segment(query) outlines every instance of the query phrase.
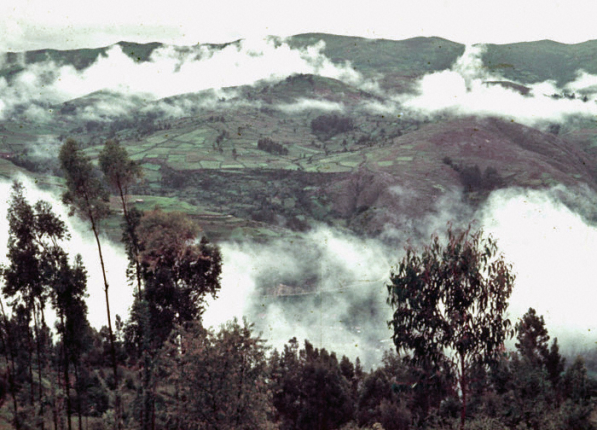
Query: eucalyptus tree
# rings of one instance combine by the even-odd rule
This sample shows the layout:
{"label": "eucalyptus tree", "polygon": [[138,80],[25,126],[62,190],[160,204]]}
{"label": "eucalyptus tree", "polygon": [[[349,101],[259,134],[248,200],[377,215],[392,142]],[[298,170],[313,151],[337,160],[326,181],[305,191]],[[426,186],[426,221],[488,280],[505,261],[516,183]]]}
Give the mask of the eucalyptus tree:
{"label": "eucalyptus tree", "polygon": [[162,371],[166,376],[169,386],[174,388],[173,401],[167,402],[161,415],[163,428],[218,430],[229,430],[236,429],[257,430],[279,428],[271,422],[271,394],[267,362],[267,348],[263,339],[253,333],[253,327],[245,321],[241,324],[236,319],[223,325],[217,333],[210,329],[206,330],[198,321],[190,323],[184,328],[180,327],[172,333],[171,340],[166,342],[160,354]]}
{"label": "eucalyptus tree", "polygon": [[120,199],[122,209],[124,218],[123,229],[123,241],[126,247],[129,258],[130,265],[134,270],[137,283],[138,296],[141,296],[141,268],[138,257],[140,250],[140,241],[137,232],[137,228],[142,214],[134,208],[129,208],[127,197],[130,187],[141,179],[142,175],[142,171],[140,165],[130,158],[125,148],[120,145],[118,141],[114,140],[107,140],[99,156],[99,165],[106,179],[110,185],[117,193]]}
{"label": "eucalyptus tree", "polygon": [[502,352],[505,339],[513,334],[510,321],[504,317],[515,279],[511,267],[498,252],[497,244],[491,236],[485,238],[481,231],[471,232],[471,228],[456,233],[450,226],[447,233],[447,243],[443,244],[437,235],[419,252],[411,248],[406,249],[406,254],[390,277],[388,302],[394,310],[393,319],[388,323],[393,330],[393,340],[397,351],[408,354],[404,359],[415,365],[422,365],[436,371],[445,363],[459,372],[457,377],[462,398],[461,419],[461,428],[464,428],[468,390],[467,374],[472,365],[491,362]]}
{"label": "eucalyptus tree", "polygon": [[185,214],[178,212],[167,212],[157,209],[145,214],[140,221],[139,229],[142,251],[139,257],[143,268],[145,287],[145,294],[150,310],[150,324],[152,338],[158,347],[166,340],[175,325],[199,319],[204,311],[206,297],[210,295],[215,298],[221,286],[222,259],[219,247],[211,243],[204,237],[198,240],[200,230],[198,225]]}
{"label": "eucalyptus tree", "polygon": [[[138,321],[149,321],[149,307],[146,299],[142,293],[143,274],[139,254],[143,251],[138,230],[143,213],[134,207],[129,208],[127,198],[130,186],[137,182],[142,176],[142,170],[138,163],[131,159],[126,150],[115,140],[107,140],[99,156],[99,165],[108,183],[118,193],[123,213],[122,238],[129,260],[128,274],[130,278],[134,276],[137,286],[137,295],[132,311],[132,318]],[[152,383],[154,362],[150,345],[151,339],[151,332],[148,324],[139,324],[136,331],[138,344],[141,354],[141,360],[143,367],[141,402],[143,406],[139,419],[141,428],[152,428],[154,420]]]}
{"label": "eucalyptus tree", "polygon": [[[87,281],[87,273],[82,261],[82,257],[78,253],[72,265],[68,262],[67,254],[61,249],[55,249],[54,254],[55,272],[53,286],[52,305],[56,312],[58,319],[56,323],[57,330],[61,337],[61,353],[67,403],[68,430],[72,428],[71,420],[72,406],[70,391],[70,372],[69,368],[71,364],[78,370],[80,359],[84,351],[88,349],[90,328],[87,316],[87,305],[85,301]],[[79,413],[79,427],[82,426],[80,403],[77,408]]]}
{"label": "eucalyptus tree", "polygon": [[100,239],[101,221],[109,215],[109,194],[99,174],[92,164],[89,158],[82,151],[75,139],[67,139],[60,149],[59,158],[66,181],[66,190],[63,194],[63,202],[69,206],[72,214],[76,212],[89,222],[97,245],[104,286],[110,345],[115,388],[116,427],[121,428],[120,415],[120,398],[118,390],[119,384],[114,336],[111,319],[109,295],[109,284],[107,279],[105,263]]}
{"label": "eucalyptus tree", "polygon": [[141,401],[142,406],[139,418],[142,428],[150,429],[155,427],[156,365],[156,355],[174,328],[192,321],[199,321],[205,306],[205,298],[209,295],[216,296],[220,288],[221,266],[221,255],[218,247],[210,243],[204,238],[198,241],[199,226],[184,214],[176,212],[167,212],[157,209],[146,213],[141,217],[137,228],[139,240],[139,251],[138,260],[141,266],[144,287],[143,293],[133,306],[127,330],[129,340],[142,352],[143,371]]}
{"label": "eucalyptus tree", "polygon": [[18,393],[20,389],[18,374],[18,369],[19,365],[18,354],[19,350],[24,350],[27,348],[20,348],[19,341],[24,337],[28,337],[29,329],[28,325],[23,337],[19,332],[19,328],[15,323],[15,321],[8,318],[2,300],[0,300],[0,306],[2,326],[0,332],[0,339],[2,344],[7,372],[8,389],[10,393],[12,401],[12,425],[16,430],[20,430],[23,426],[19,411],[19,404]]}
{"label": "eucalyptus tree", "polygon": [[[46,302],[51,293],[52,279],[53,254],[59,241],[69,236],[64,222],[53,213],[49,203],[40,200],[32,207],[24,196],[24,186],[18,181],[13,182],[7,217],[9,222],[8,257],[9,264],[1,270],[4,281],[2,290],[5,296],[13,299],[11,305],[20,305],[25,311],[27,328],[33,320],[34,333],[37,347],[38,393],[39,401],[38,420],[40,428],[44,428],[44,406],[42,376],[44,365],[44,342],[43,337],[45,322],[45,308]],[[30,383],[30,400],[34,403],[34,390],[32,358],[33,349],[32,342],[33,335],[28,328],[28,347]]]}

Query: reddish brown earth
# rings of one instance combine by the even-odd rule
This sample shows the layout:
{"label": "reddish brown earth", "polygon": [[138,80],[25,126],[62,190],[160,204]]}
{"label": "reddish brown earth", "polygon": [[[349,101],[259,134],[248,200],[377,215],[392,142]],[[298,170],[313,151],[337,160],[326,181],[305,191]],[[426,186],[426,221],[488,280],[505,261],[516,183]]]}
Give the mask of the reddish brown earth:
{"label": "reddish brown earth", "polygon": [[[482,172],[488,167],[496,168],[503,181],[503,186],[548,187],[557,183],[572,186],[582,183],[595,184],[590,167],[595,165],[593,157],[580,149],[574,144],[558,137],[523,125],[494,118],[464,118],[442,123],[426,125],[419,130],[394,139],[390,146],[371,149],[367,154],[368,161],[355,172],[329,185],[326,190],[333,204],[333,208],[340,216],[350,218],[369,211],[365,231],[378,232],[386,223],[396,219],[397,214],[403,214],[408,217],[419,217],[431,210],[438,198],[450,190],[462,188],[458,172],[443,161],[448,156],[453,163],[464,166],[478,165]],[[389,167],[384,162],[395,161]]]}

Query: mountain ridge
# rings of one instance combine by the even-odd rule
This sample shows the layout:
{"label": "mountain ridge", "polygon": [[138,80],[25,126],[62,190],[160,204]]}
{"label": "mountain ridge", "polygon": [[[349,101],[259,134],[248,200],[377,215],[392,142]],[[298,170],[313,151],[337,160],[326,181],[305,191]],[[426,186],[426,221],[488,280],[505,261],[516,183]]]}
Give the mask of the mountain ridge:
{"label": "mountain ridge", "polygon": [[[417,75],[431,71],[442,70],[450,66],[464,51],[465,45],[439,37],[415,37],[401,40],[383,39],[371,39],[353,36],[341,36],[323,33],[305,33],[283,38],[270,37],[270,40],[285,41],[293,47],[303,47],[323,40],[326,44],[324,51],[334,62],[350,61],[357,70],[366,72],[371,69],[370,62],[374,59],[376,68],[404,70],[404,62],[391,58],[391,54],[400,55],[409,55],[407,61],[412,73]],[[581,67],[588,72],[597,73],[597,61],[592,54],[597,46],[597,40],[571,44],[566,44],[549,40],[500,44],[473,44],[488,47],[483,57],[488,66],[503,64],[510,64],[514,70],[507,71],[505,78],[530,83],[548,79],[556,80],[560,85],[573,80],[575,71]],[[79,70],[88,66],[100,55],[105,55],[109,49],[118,46],[132,59],[142,62],[148,61],[153,51],[159,47],[170,46],[180,49],[203,47],[214,49],[222,49],[228,46],[241,43],[243,39],[218,44],[206,43],[191,45],[169,45],[158,42],[140,43],[122,41],[102,47],[90,49],[71,49],[65,50],[47,49],[5,53],[4,67],[0,69],[0,76],[7,76],[6,65],[13,66],[9,74],[18,73],[22,68],[16,67],[23,58],[29,64],[52,59],[60,64],[72,64]],[[550,73],[543,71],[545,64],[555,58],[560,58],[562,64]],[[525,56],[535,58],[535,65],[523,60]],[[374,56],[370,51],[371,45],[375,45],[377,51]],[[545,51],[548,47],[558,52]],[[576,65],[574,60],[584,62]],[[380,57],[380,51],[386,52]],[[346,54],[352,49],[351,55]]]}

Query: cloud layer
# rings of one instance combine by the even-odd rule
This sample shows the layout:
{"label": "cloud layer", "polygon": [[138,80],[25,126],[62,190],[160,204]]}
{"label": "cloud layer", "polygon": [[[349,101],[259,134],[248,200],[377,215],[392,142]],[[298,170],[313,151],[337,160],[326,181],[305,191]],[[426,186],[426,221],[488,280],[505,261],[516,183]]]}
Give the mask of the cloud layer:
{"label": "cloud layer", "polygon": [[21,109],[31,109],[31,105],[48,112],[51,106],[99,92],[111,92],[125,95],[130,98],[109,98],[109,103],[102,103],[102,98],[93,104],[94,109],[107,116],[118,116],[139,105],[139,103],[189,93],[255,84],[259,82],[276,82],[294,74],[312,74],[337,79],[356,86],[368,84],[348,63],[341,65],[334,64],[322,53],[325,45],[321,42],[303,49],[294,49],[280,39],[266,39],[244,40],[220,49],[201,46],[183,50],[172,46],[165,46],[154,50],[148,62],[139,62],[126,55],[118,44],[111,47],[105,56],[100,55],[90,67],[78,71],[71,65],[58,65],[51,61],[27,65],[25,69],[9,81],[0,77],[0,120]]}
{"label": "cloud layer", "polygon": [[[222,288],[218,299],[210,301],[203,321],[208,325],[217,326],[234,317],[247,316],[272,346],[279,348],[292,337],[311,340],[316,346],[322,346],[353,358],[359,357],[370,366],[376,363],[385,349],[392,349],[391,334],[386,325],[392,311],[386,303],[388,275],[403,254],[402,245],[389,246],[379,240],[359,238],[353,235],[322,227],[297,240],[279,240],[268,244],[242,243],[221,243],[224,258]],[[532,306],[544,317],[550,333],[567,351],[592,346],[597,323],[593,305],[596,299],[594,257],[597,253],[597,228],[559,199],[563,192],[569,196],[576,191],[556,188],[550,191],[508,189],[494,192],[484,206],[474,216],[486,233],[494,236],[507,261],[511,262],[516,276],[515,287],[510,301],[509,316],[514,322]],[[56,195],[38,189],[31,181],[21,178],[25,183],[29,202],[33,203],[39,199],[49,201],[58,215],[67,222],[72,238],[64,247],[72,254],[81,253],[89,273],[88,290],[89,320],[97,328],[106,324],[105,303],[96,247],[86,224],[68,216]],[[109,260],[107,264],[112,312],[125,317],[132,302],[132,287],[126,284],[126,257],[120,245],[104,241],[104,254]],[[5,263],[8,226],[5,205],[0,214],[0,255]],[[429,227],[426,233],[446,230],[438,219],[421,221]],[[0,186],[1,195],[10,195],[10,183],[4,181]],[[580,198],[587,200],[587,194],[578,194]]]}
{"label": "cloud layer", "polygon": [[[323,52],[325,45],[320,42],[302,49],[293,49],[280,38],[264,38],[241,41],[218,48],[202,45],[184,48],[167,45],[153,51],[149,61],[140,62],[126,55],[118,45],[112,46],[105,56],[100,55],[91,66],[82,70],[48,61],[28,65],[9,80],[0,77],[0,120],[19,114],[30,120],[51,121],[53,110],[68,102],[75,106],[78,118],[84,120],[105,120],[122,116],[132,112],[152,110],[175,116],[188,115],[193,109],[222,107],[222,99],[258,108],[260,103],[243,99],[243,94],[230,88],[277,82],[296,74],[312,74],[335,79],[378,95],[378,101],[364,101],[355,109],[376,114],[427,117],[443,114],[461,115],[498,116],[533,126],[556,122],[561,123],[574,116],[593,117],[597,114],[597,76],[578,70],[576,80],[559,89],[553,81],[531,84],[505,81],[503,77],[485,67],[481,59],[485,48],[481,45],[470,45],[450,69],[424,75],[416,81],[416,94],[381,93],[375,81],[366,79],[348,63],[334,64]],[[278,109],[288,113],[295,113],[307,110],[340,111],[345,109],[344,105],[320,99],[302,97],[291,103],[277,105]],[[203,92],[202,99],[180,98],[172,101],[172,97]],[[577,93],[577,98],[552,97],[566,93]]]}
{"label": "cloud layer", "polygon": [[[597,77],[582,71],[578,71],[578,79],[559,89],[552,80],[536,84],[526,85],[516,82],[508,82],[500,75],[489,71],[483,64],[481,58],[485,48],[481,45],[467,46],[464,53],[450,69],[428,74],[417,80],[417,96],[403,95],[392,98],[397,104],[394,109],[405,109],[416,115],[431,116],[443,113],[465,116],[471,115],[482,116],[497,116],[513,120],[531,126],[546,122],[562,122],[572,116],[578,115],[588,117],[597,115],[597,104],[594,97],[597,81]],[[573,99],[552,97],[552,95],[585,90],[593,91],[588,101],[584,101],[579,97]],[[386,108],[392,108],[390,103]]]}
{"label": "cloud layer", "polygon": [[493,234],[498,240],[499,248],[513,265],[517,278],[511,301],[510,311],[512,315],[518,317],[532,307],[545,317],[546,325],[552,337],[558,337],[561,344],[568,348],[593,345],[597,321],[594,306],[597,296],[594,258],[597,253],[597,226],[587,223],[582,216],[571,209],[557,197],[558,192],[574,193],[574,190],[553,189],[544,191],[534,190],[505,190],[494,192],[480,215],[481,222],[487,232]]}
{"label": "cloud layer", "polygon": [[[385,303],[387,275],[402,251],[377,240],[369,240],[321,227],[301,238],[300,242],[278,241],[267,245],[251,243],[223,243],[224,271],[221,297],[210,303],[204,321],[215,326],[235,316],[248,315],[274,346],[279,347],[294,336],[373,363],[390,344],[386,323],[391,311]],[[307,73],[333,78],[358,87],[372,88],[349,64],[335,65],[323,53],[324,45],[320,43],[303,50],[292,49],[283,41],[269,38],[238,42],[219,50],[202,46],[185,51],[169,45],[154,51],[149,62],[138,63],[115,46],[86,69],[78,71],[71,66],[60,66],[50,61],[30,65],[9,81],[0,77],[0,119],[19,113],[29,119],[49,121],[56,105],[92,94],[78,112],[84,120],[119,116],[143,107],[146,101],[156,102],[150,107],[179,117],[198,105],[216,107],[222,99],[241,97],[229,87],[279,81],[295,73]],[[549,331],[564,345],[571,345],[578,338],[588,343],[597,326],[592,308],[595,276],[592,259],[597,253],[597,228],[564,203],[556,191],[504,190],[493,192],[485,206],[475,216],[486,231],[497,237],[499,246],[516,271],[517,281],[511,301],[511,315],[514,320],[532,306],[545,316]],[[448,70],[425,75],[417,82],[417,95],[390,95],[384,100],[359,106],[374,113],[428,116],[440,114],[498,116],[531,125],[563,121],[573,115],[597,116],[596,100],[554,98],[550,95],[567,91],[596,93],[597,77],[579,70],[577,80],[560,89],[552,82],[529,85],[526,96],[514,88],[486,83],[504,80],[500,75],[490,72],[481,64],[482,46],[469,46],[462,57]],[[72,253],[82,252],[90,276],[89,291],[90,320],[96,328],[106,323],[103,290],[96,249],[86,226],[71,217],[68,222],[73,238],[69,244]],[[127,315],[133,293],[125,278],[126,256],[119,245],[107,244],[113,314]],[[445,228],[446,222],[471,209],[459,205],[458,195],[447,195],[438,202],[438,213],[417,221],[404,220],[405,229],[421,238]],[[274,106],[289,114],[310,110],[335,112],[347,109],[342,104],[312,99],[300,99],[293,103]],[[64,220],[68,218],[57,197],[39,190],[25,179],[31,203],[40,198],[50,201]],[[0,214],[0,257],[6,254],[6,206]],[[384,237],[401,246],[408,238],[403,231],[387,230]],[[162,99],[205,90],[200,98]],[[409,190],[395,188],[396,198],[409,199]],[[10,183],[1,183],[1,195],[9,195]],[[41,140],[38,144],[56,148],[58,142]],[[234,103],[250,103],[240,98]]]}
{"label": "cloud layer", "polygon": [[249,316],[271,345],[279,348],[291,338],[308,339],[319,347],[324,347],[352,357],[359,356],[370,364],[380,359],[390,336],[386,323],[391,314],[384,297],[385,286],[395,254],[379,241],[362,239],[321,226],[300,239],[276,241],[268,244],[244,243],[222,243],[224,273],[220,297],[211,303],[203,319],[207,325],[217,325],[233,317]]}
{"label": "cloud layer", "polygon": [[[386,324],[391,317],[391,310],[386,303],[388,274],[402,256],[406,238],[401,238],[391,246],[378,240],[367,240],[325,228],[320,228],[307,235],[300,243],[278,241],[267,245],[253,243],[223,244],[224,262],[223,288],[219,299],[211,303],[205,316],[206,324],[217,325],[232,317],[249,316],[272,345],[279,348],[292,337],[306,339],[354,359],[358,356],[368,364],[376,363],[384,349],[392,349],[391,334]],[[506,260],[512,264],[516,280],[507,316],[515,323],[531,306],[544,316],[551,338],[556,337],[567,353],[592,346],[597,325],[597,317],[593,309],[596,300],[594,258],[597,253],[597,228],[560,199],[561,195],[577,195],[579,199],[597,198],[581,190],[556,188],[549,190],[508,189],[494,192],[485,205],[469,218],[476,219],[476,225],[495,238]],[[427,227],[425,233],[416,235],[414,242],[420,246],[428,242],[430,233],[444,233],[449,215],[447,210],[434,218],[420,221]],[[295,285],[294,293],[298,294],[310,281],[312,294],[292,297],[276,296],[271,292],[283,284]]]}

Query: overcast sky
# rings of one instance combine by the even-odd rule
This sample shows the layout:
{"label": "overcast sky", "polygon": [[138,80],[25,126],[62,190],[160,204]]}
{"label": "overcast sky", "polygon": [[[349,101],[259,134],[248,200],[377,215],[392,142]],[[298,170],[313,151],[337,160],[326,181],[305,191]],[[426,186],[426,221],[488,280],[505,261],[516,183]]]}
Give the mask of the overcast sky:
{"label": "overcast sky", "polygon": [[371,0],[364,2],[345,0],[305,0],[299,1],[277,0],[172,0],[158,2],[133,0],[108,0],[85,2],[78,0],[0,0],[0,51],[18,51],[28,49],[94,47],[107,45],[122,40],[143,42],[156,41],[179,44],[193,44],[199,42],[219,42],[270,35],[286,36],[307,32],[321,32],[377,38],[402,39],[418,36],[438,36],[462,43],[505,43],[549,39],[565,43],[575,43],[597,38],[597,26],[594,13],[597,9],[594,0],[502,0],[498,2],[483,0]]}

